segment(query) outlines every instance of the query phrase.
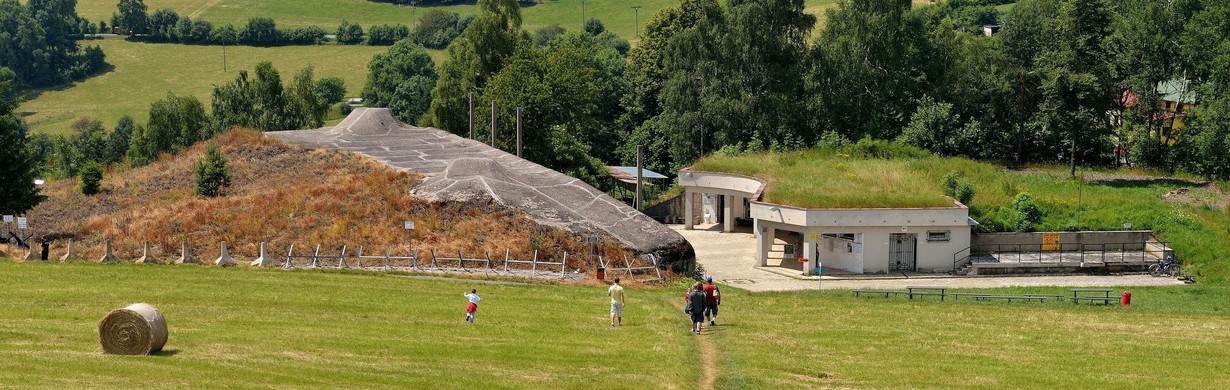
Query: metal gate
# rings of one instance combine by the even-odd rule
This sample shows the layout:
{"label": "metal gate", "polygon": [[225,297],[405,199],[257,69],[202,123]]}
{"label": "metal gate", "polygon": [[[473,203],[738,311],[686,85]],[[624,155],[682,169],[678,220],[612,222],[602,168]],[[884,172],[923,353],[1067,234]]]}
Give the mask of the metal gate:
{"label": "metal gate", "polygon": [[890,253],[889,266],[890,270],[905,270],[912,271],[916,269],[916,256],[915,252],[916,248],[917,235],[912,233],[894,233],[890,235]]}

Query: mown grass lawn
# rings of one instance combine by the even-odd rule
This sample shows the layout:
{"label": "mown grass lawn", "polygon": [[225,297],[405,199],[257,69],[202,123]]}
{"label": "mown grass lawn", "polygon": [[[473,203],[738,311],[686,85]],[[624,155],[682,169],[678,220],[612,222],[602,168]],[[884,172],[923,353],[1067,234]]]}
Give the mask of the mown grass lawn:
{"label": "mown grass lawn", "polygon": [[84,116],[102,120],[106,129],[111,129],[122,115],[129,114],[139,123],[146,123],[150,104],[172,92],[181,96],[188,95],[197,97],[209,108],[212,86],[231,82],[242,69],[251,72],[257,62],[270,60],[279,71],[284,85],[289,84],[295,73],[309,65],[314,66],[315,78],[335,76],[345,79],[348,96],[358,96],[366,80],[367,65],[374,54],[385,51],[388,47],[326,45],[322,46],[294,46],[267,48],[240,46],[226,46],[226,70],[223,69],[223,48],[218,46],[136,43],[114,38],[82,42],[87,45],[99,45],[106,53],[107,62],[114,67],[111,71],[91,77],[81,82],[30,93],[17,110],[33,131],[60,134],[69,133],[73,122]]}
{"label": "mown grass lawn", "polygon": [[[629,288],[626,327],[611,329],[607,324],[604,286],[482,284],[476,281],[424,280],[383,273],[221,269],[209,267],[22,263],[0,260],[0,274],[6,279],[0,305],[0,383],[18,388],[212,387],[460,388],[695,388],[702,375],[702,358],[714,361],[716,388],[1204,388],[1230,387],[1230,328],[1225,285],[1134,289],[1136,304],[1132,307],[1023,303],[854,298],[846,291],[751,293],[727,287],[719,325],[699,337],[691,335],[678,309],[682,285]],[[102,356],[97,339],[97,322],[109,311],[136,302],[151,302],[166,316],[171,334],[164,353],[146,357]],[[475,287],[484,298],[475,326],[464,324],[462,292]],[[713,355],[700,356],[705,343]]]}
{"label": "mown grass lawn", "polygon": [[[613,330],[608,324],[605,288],[538,285],[521,286],[423,280],[373,273],[303,272],[125,265],[16,263],[0,260],[0,273],[6,281],[0,303],[0,383],[13,388],[123,388],[135,386],[157,388],[285,387],[344,388],[579,388],[598,383],[611,388],[691,388],[698,375],[686,363],[695,343],[665,299],[654,299],[665,291],[630,291],[626,325]],[[155,305],[166,317],[171,335],[161,356],[133,357],[103,355],[97,338],[97,322],[109,311],[138,301]],[[465,300],[461,295],[473,287],[483,296],[476,326],[463,323]]]}
{"label": "mown grass lawn", "polygon": [[[1136,388],[1228,388],[1230,365],[1230,317],[1227,313],[1225,286],[1133,288],[1135,303],[1132,307],[1074,305],[1070,302],[1020,303],[857,298],[844,291],[751,294],[727,288],[724,308],[729,325],[719,326],[713,336],[722,348],[719,382],[730,388],[788,388],[811,387],[852,388],[1046,388],[1083,389]],[[1055,293],[1063,294],[1067,289],[1053,289]]]}

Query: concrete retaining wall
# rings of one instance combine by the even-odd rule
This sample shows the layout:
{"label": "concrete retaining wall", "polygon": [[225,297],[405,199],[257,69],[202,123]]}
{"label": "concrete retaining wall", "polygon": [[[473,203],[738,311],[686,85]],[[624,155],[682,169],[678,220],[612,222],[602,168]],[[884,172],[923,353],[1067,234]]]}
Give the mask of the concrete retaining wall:
{"label": "concrete retaining wall", "polygon": [[[1152,239],[1154,233],[1150,230],[1136,230],[1132,231],[1101,231],[1059,232],[1059,242],[1062,250],[1079,250],[1083,245],[1087,249],[1094,250],[1089,246],[1098,245],[1106,245],[1106,250],[1145,250],[1144,243]],[[1041,249],[1044,232],[1033,232],[1031,233],[983,233],[972,235],[971,246],[977,251],[1001,251],[1005,252],[1022,251],[1037,251]]]}

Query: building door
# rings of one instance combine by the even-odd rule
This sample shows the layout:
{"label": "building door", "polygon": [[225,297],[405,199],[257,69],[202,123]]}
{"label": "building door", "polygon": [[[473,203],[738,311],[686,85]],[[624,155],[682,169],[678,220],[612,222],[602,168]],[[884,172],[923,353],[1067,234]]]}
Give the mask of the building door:
{"label": "building door", "polygon": [[890,259],[889,270],[903,270],[912,271],[916,269],[916,234],[910,233],[895,233],[890,234],[889,251]]}

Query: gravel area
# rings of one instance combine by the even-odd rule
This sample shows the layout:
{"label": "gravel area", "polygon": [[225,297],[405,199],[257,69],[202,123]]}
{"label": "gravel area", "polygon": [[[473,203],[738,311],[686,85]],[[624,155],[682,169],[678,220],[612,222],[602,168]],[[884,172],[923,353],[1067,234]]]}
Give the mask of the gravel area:
{"label": "gravel area", "polygon": [[817,289],[845,289],[880,288],[903,289],[907,286],[917,285],[940,286],[951,288],[981,288],[1037,286],[1090,287],[1113,286],[1117,287],[1144,286],[1183,285],[1181,281],[1173,278],[1138,275],[1017,276],[956,277],[949,275],[914,274],[908,275],[872,275],[826,276],[821,279],[796,275],[797,271],[779,267],[758,267],[754,257],[755,239],[751,233],[721,233],[715,230],[685,230],[682,225],[670,225],[690,242],[695,249],[698,261],[708,273],[721,283],[755,292],[760,291],[783,291]]}

